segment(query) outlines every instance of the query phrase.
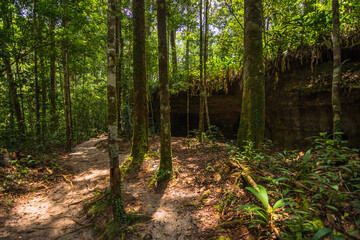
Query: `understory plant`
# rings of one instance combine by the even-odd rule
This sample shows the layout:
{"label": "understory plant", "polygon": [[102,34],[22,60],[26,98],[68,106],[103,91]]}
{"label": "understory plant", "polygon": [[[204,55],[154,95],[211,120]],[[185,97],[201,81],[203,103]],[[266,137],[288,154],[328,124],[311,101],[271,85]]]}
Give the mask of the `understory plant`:
{"label": "understory plant", "polygon": [[[360,231],[360,205],[358,199],[360,199],[360,164],[359,149],[352,149],[346,146],[346,142],[338,138],[333,139],[333,136],[326,133],[320,133],[320,135],[312,138],[313,144],[311,148],[306,151],[295,150],[291,151],[285,150],[281,152],[265,149],[261,151],[253,149],[250,143],[242,152],[234,151],[230,152],[231,159],[241,163],[245,163],[255,173],[261,177],[255,178],[268,181],[267,187],[271,189],[282,198],[270,207],[268,193],[264,187],[259,186],[259,191],[253,188],[247,188],[261,201],[262,205],[247,205],[239,207],[238,210],[242,209],[252,217],[249,223],[251,227],[260,226],[270,226],[273,232],[279,229],[282,239],[320,239],[327,237],[334,239],[342,239],[346,236],[357,237]],[[280,207],[284,207],[281,214],[278,213]],[[260,161],[258,156],[263,156]]]}

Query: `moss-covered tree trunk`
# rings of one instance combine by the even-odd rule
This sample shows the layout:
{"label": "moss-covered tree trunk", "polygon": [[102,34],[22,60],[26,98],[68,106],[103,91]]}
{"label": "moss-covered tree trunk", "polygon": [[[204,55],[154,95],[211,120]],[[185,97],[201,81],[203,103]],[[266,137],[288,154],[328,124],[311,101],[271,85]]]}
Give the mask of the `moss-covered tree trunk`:
{"label": "moss-covered tree trunk", "polygon": [[[333,69],[332,92],[332,98],[333,120],[333,133],[341,132],[341,101],[339,91],[340,91],[341,71],[341,56],[340,33],[339,9],[339,0],[332,0],[333,24],[333,37],[332,35],[333,43]],[[334,138],[340,138],[340,134],[334,134]]]}
{"label": "moss-covered tree trunk", "polygon": [[244,40],[244,55],[245,59],[244,64],[244,78],[242,102],[242,108],[241,112],[237,143],[239,147],[243,146],[245,141],[254,141],[255,147],[260,148],[264,138],[265,118],[265,82],[263,56],[262,41],[262,35],[263,25],[262,21],[263,17],[263,10],[262,1],[250,0],[245,0],[245,10],[244,19],[245,23]]}
{"label": "moss-covered tree trunk", "polygon": [[204,138],[204,107],[205,99],[204,101],[205,94],[204,89],[205,91],[203,76],[203,40],[202,11],[202,7],[203,3],[202,0],[200,2],[199,16],[200,20],[200,26],[199,24],[200,32],[200,38],[199,55],[200,63],[199,67],[200,73],[200,85],[199,114],[199,121],[198,138],[200,142],[203,142]]}
{"label": "moss-covered tree trunk", "polygon": [[117,67],[116,60],[116,0],[108,0],[108,19],[107,23],[108,27],[107,40],[107,89],[108,111],[108,135],[109,147],[110,169],[110,184],[113,215],[114,215],[114,220],[118,222],[124,219],[124,210],[121,199],[121,178],[119,165],[118,148],[118,131],[117,114],[118,110],[117,103],[116,78]]}
{"label": "moss-covered tree trunk", "polygon": [[116,3],[116,62],[117,66],[116,77],[117,101],[117,121],[118,131],[122,132],[120,131],[122,130],[121,121],[121,116],[120,112],[121,108],[122,97],[121,93],[122,93],[121,87],[122,79],[122,69],[123,49],[122,28],[122,23],[121,0],[117,0]]}
{"label": "moss-covered tree trunk", "polygon": [[159,53],[158,57],[159,61],[159,80],[160,88],[159,86],[160,94],[160,124],[161,146],[161,156],[159,172],[164,171],[167,178],[170,176],[172,169],[172,161],[171,138],[170,108],[169,80],[168,71],[168,52],[166,40],[166,0],[157,0],[157,10],[158,32],[158,49]]}
{"label": "moss-covered tree trunk", "polygon": [[144,0],[133,0],[133,65],[134,95],[134,112],[132,146],[131,153],[132,161],[131,168],[138,168],[141,164],[149,148],[149,140],[148,117],[149,113],[148,104],[147,85],[145,59],[145,5]]}

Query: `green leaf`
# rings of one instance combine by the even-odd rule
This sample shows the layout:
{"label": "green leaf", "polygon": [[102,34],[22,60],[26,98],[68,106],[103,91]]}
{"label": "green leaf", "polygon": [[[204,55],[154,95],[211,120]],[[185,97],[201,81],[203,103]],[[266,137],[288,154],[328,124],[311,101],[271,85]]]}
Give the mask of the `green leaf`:
{"label": "green leaf", "polygon": [[274,210],[285,205],[284,199],[281,199],[279,200],[274,204],[273,209]]}
{"label": "green leaf", "polygon": [[262,203],[265,209],[268,209],[269,204],[268,201],[268,195],[266,190],[263,186],[259,185],[258,184],[258,189],[259,187],[260,192],[256,190],[255,189],[250,187],[246,187],[246,189],[250,191],[255,195],[258,197],[258,198]]}
{"label": "green leaf", "polygon": [[332,232],[332,230],[328,228],[323,228],[319,230],[318,230],[314,236],[313,236],[312,240],[318,240],[325,236],[326,235]]}
{"label": "green leaf", "polygon": [[330,209],[337,211],[339,210],[335,207],[330,205],[325,204],[327,205],[324,205]]}
{"label": "green leaf", "polygon": [[337,185],[331,185],[329,186],[338,191],[339,190],[339,186]]}

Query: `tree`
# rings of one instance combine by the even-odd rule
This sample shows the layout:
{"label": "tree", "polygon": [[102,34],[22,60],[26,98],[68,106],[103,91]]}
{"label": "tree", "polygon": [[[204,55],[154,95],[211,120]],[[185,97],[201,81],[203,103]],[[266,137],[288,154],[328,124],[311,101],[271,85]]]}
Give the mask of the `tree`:
{"label": "tree", "polygon": [[203,76],[203,40],[202,11],[202,7],[203,3],[202,0],[200,0],[199,11],[200,11],[199,15],[200,21],[200,40],[199,55],[200,63],[199,67],[200,71],[200,90],[199,109],[199,130],[198,128],[199,135],[198,137],[200,142],[202,142],[204,138],[204,107],[205,99],[204,101],[205,94],[205,90]]}
{"label": "tree", "polygon": [[[332,97],[333,119],[333,133],[341,132],[341,103],[339,91],[341,78],[341,55],[340,36],[340,32],[339,9],[339,0],[332,0],[332,4],[333,20],[332,19],[333,27],[333,31],[332,35],[333,41],[333,68],[332,91]],[[341,136],[338,134],[334,134],[334,139]]]}
{"label": "tree", "polygon": [[145,5],[144,0],[133,0],[133,64],[134,72],[133,70],[134,90],[134,120],[131,155],[132,158],[131,169],[139,168],[143,160],[143,159],[149,148],[149,140],[148,117],[149,110],[148,105],[147,85],[145,59]]}
{"label": "tree", "polygon": [[[62,59],[63,63],[64,81],[64,96],[65,102],[64,107],[65,121],[66,143],[66,149],[67,151],[71,151],[72,146],[71,125],[71,107],[70,86],[69,68],[68,59],[68,41],[67,36],[64,36],[63,42],[62,45]],[[66,7],[67,9],[67,0],[63,0],[62,5],[63,3],[63,8],[64,14],[63,12],[62,26],[65,30],[66,32],[67,26],[67,19],[66,21],[67,15],[66,17],[67,12]]]}
{"label": "tree", "polygon": [[171,31],[170,29],[170,37],[171,47],[172,65],[172,74],[174,77],[177,73],[178,66],[177,61],[176,43],[176,29],[172,29]]}
{"label": "tree", "polygon": [[263,27],[262,20],[263,10],[262,1],[250,0],[245,0],[244,3],[245,7],[244,20],[245,29],[244,34],[244,55],[245,59],[244,64],[244,71],[242,105],[238,135],[237,144],[240,148],[244,143],[246,141],[252,141],[255,147],[260,148],[264,138],[265,120],[265,83],[262,40],[262,31]]}
{"label": "tree", "polygon": [[161,145],[161,157],[159,171],[160,172],[162,171],[166,173],[166,177],[170,176],[172,169],[172,161],[171,138],[170,108],[170,102],[168,68],[168,53],[166,39],[166,0],[157,0],[157,15],[158,29],[159,69],[159,77],[160,105],[160,123]]}
{"label": "tree", "polygon": [[108,111],[108,137],[109,147],[110,169],[110,183],[112,206],[114,220],[119,222],[124,217],[125,211],[122,204],[121,197],[121,178],[119,166],[118,139],[117,112],[118,112],[116,84],[116,71],[117,73],[116,55],[116,0],[108,0],[108,18],[107,24],[108,28],[107,39],[107,89]]}
{"label": "tree", "polygon": [[[36,120],[36,133],[38,139],[40,136],[40,99],[39,101],[40,95],[40,91],[38,77],[38,52],[37,48],[35,48],[34,53],[34,70],[35,90],[35,100]],[[38,41],[37,22],[37,0],[34,0],[33,5],[33,23],[34,37],[34,41],[35,45],[36,45]]]}
{"label": "tree", "polygon": [[123,52],[123,48],[122,27],[122,19],[121,4],[121,0],[117,0],[116,3],[116,10],[117,8],[116,15],[116,54],[117,60],[116,58],[117,67],[116,76],[116,80],[117,86],[116,84],[117,94],[117,109],[118,107],[117,122],[118,130],[120,131],[122,130],[121,121],[121,116],[120,112],[121,108],[122,94],[121,86],[122,80],[122,70]]}

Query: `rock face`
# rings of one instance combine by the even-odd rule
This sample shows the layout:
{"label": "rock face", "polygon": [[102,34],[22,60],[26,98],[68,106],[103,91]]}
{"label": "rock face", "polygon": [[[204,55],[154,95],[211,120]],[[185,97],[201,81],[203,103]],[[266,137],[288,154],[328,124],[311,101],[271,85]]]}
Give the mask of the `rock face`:
{"label": "rock face", "polygon": [[[266,137],[280,146],[302,146],[310,144],[304,139],[314,136],[318,136],[320,132],[332,133],[332,113],[331,96],[332,62],[318,63],[311,71],[310,66],[296,66],[296,70],[286,72],[278,75],[278,78],[268,77],[266,81]],[[342,127],[345,140],[348,140],[351,146],[360,146],[360,59],[355,62],[348,61],[343,67],[343,83],[341,96],[342,118]],[[218,126],[226,138],[236,138],[241,110],[241,94],[239,80],[229,87],[229,94],[213,94],[208,97],[208,102],[211,124]],[[173,136],[186,136],[186,94],[180,94],[171,96],[171,112],[172,132]],[[190,96],[190,129],[198,129],[199,96]],[[154,114],[156,119],[158,105],[155,100],[154,107]]]}

